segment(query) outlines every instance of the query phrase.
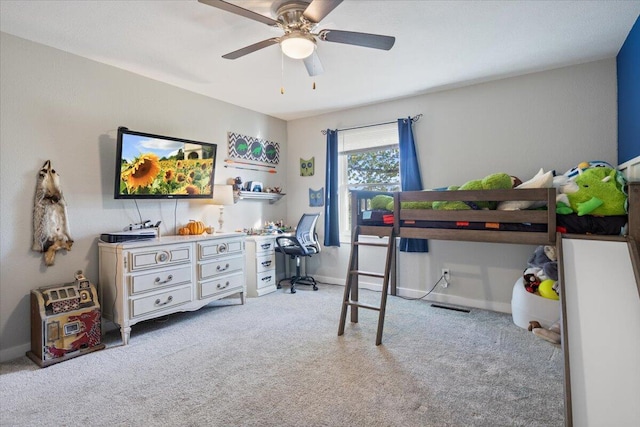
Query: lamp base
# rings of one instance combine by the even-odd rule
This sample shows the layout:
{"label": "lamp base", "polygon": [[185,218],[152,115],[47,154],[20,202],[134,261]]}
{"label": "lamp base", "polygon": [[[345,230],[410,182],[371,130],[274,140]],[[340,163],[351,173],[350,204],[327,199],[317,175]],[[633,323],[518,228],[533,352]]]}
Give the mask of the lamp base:
{"label": "lamp base", "polygon": [[224,231],[222,230],[224,221],[223,218],[224,207],[222,206],[220,206],[220,213],[218,222],[219,224],[219,229],[215,232],[219,233],[221,233]]}

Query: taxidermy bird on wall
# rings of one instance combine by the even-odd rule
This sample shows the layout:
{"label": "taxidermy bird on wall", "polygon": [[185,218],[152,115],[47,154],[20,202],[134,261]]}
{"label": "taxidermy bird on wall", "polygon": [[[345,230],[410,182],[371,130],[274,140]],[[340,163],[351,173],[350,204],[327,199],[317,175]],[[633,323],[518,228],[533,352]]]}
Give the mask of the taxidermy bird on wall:
{"label": "taxidermy bird on wall", "polygon": [[36,188],[33,215],[33,250],[44,253],[45,265],[50,266],[54,264],[56,251],[63,249],[69,251],[73,243],[69,230],[66,205],[59,182],[59,176],[51,166],[51,162],[47,160],[39,171]]}

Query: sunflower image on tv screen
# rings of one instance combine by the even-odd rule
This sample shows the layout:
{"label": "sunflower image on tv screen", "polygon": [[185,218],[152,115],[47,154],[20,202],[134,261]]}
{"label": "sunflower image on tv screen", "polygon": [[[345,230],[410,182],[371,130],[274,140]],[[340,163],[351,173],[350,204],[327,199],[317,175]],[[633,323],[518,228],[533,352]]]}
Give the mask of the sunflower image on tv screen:
{"label": "sunflower image on tv screen", "polygon": [[209,146],[157,139],[139,136],[135,142],[126,145],[123,149],[120,172],[120,193],[131,195],[152,195],[156,194],[187,195],[211,194],[212,175],[215,152],[213,148]]}

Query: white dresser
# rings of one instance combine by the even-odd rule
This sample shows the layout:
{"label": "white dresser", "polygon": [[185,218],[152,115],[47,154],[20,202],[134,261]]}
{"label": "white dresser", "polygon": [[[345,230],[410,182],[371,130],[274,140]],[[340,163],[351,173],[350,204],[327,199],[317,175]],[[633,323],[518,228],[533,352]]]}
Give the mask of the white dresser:
{"label": "white dresser", "polygon": [[276,281],[277,283],[276,270],[275,235],[266,235],[264,236],[248,236],[246,242],[246,265],[247,287],[247,295],[250,297],[258,297],[276,291]]}
{"label": "white dresser", "polygon": [[138,322],[178,312],[196,310],[213,301],[235,294],[239,295],[241,304],[245,303],[245,235],[241,233],[223,233],[211,235],[191,236],[169,236],[156,239],[115,244],[99,242],[99,291],[103,317],[120,326],[123,343],[128,343],[132,326]]}

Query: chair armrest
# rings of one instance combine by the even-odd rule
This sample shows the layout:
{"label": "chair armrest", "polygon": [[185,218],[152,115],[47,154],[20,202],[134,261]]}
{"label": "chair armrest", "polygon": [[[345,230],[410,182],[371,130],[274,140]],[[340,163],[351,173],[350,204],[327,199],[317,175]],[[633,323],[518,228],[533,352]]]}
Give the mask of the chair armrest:
{"label": "chair armrest", "polygon": [[[282,253],[286,253],[286,247],[290,247],[293,246],[300,251],[303,256],[309,256],[310,254],[306,247],[301,244],[298,239],[294,236],[278,236],[276,239],[276,245],[280,248]],[[284,244],[280,241],[287,241],[292,244]]]}

